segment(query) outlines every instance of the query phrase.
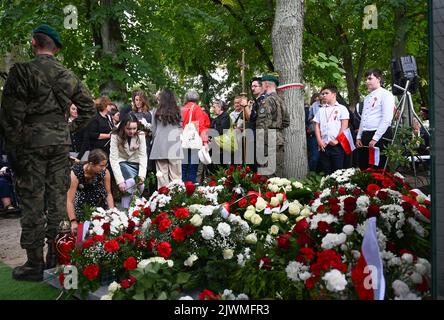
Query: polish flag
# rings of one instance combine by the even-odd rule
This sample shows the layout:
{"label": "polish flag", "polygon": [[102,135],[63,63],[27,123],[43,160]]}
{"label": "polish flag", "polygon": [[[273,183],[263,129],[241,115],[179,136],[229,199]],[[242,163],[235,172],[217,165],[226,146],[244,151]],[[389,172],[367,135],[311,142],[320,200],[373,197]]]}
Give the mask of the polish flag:
{"label": "polish flag", "polygon": [[348,127],[345,131],[341,132],[342,133],[338,135],[337,139],[340,143],[344,150],[347,155],[350,155],[356,148],[354,144],[351,132],[349,128]]}
{"label": "polish flag", "polygon": [[380,151],[379,147],[375,147],[371,148],[370,146],[369,151],[369,165],[379,166],[380,156]]}
{"label": "polish flag", "polygon": [[89,221],[85,221],[84,223],[80,223],[78,224],[77,235],[77,241],[75,242],[83,242],[85,239],[89,229],[90,223]]}
{"label": "polish flag", "polygon": [[415,197],[415,198],[419,196],[423,197],[425,199],[424,203],[426,204],[430,204],[431,203],[430,198],[430,196],[426,196],[421,190],[417,189],[413,189],[408,192]]}
{"label": "polish flag", "polygon": [[376,217],[372,217],[367,220],[367,225],[362,244],[360,257],[356,268],[359,268],[364,276],[360,281],[364,281],[361,285],[367,293],[363,296],[360,296],[361,299],[380,300],[384,300],[385,292],[385,280],[383,270],[383,264],[381,259],[377,237],[376,224]]}

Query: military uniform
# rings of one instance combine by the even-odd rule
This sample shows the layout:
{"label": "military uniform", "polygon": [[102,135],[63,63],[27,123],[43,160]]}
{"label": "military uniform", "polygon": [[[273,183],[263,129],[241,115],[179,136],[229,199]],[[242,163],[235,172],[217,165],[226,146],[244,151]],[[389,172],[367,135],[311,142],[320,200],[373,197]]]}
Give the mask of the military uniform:
{"label": "military uniform", "polygon": [[[283,99],[275,92],[271,93],[266,95],[259,106],[256,121],[256,138],[258,151],[257,156],[258,166],[263,168],[267,166],[271,169],[269,170],[275,169],[275,175],[282,177],[284,173],[284,152],[285,136],[284,129],[288,127],[290,123],[290,119],[288,111],[284,104]],[[268,164],[263,162],[266,159],[261,159],[262,155],[266,157],[270,157]],[[274,172],[262,173],[266,175],[272,175]],[[272,165],[274,161],[275,166]]]}
{"label": "military uniform", "polygon": [[[40,258],[45,238],[53,240],[57,234],[59,224],[66,216],[66,196],[70,181],[70,173],[69,152],[71,143],[70,136],[70,125],[73,130],[86,126],[95,113],[94,103],[90,94],[79,79],[62,65],[51,55],[37,55],[35,59],[24,63],[16,63],[11,69],[3,90],[2,105],[0,112],[0,131],[5,140],[7,152],[16,177],[16,191],[20,199],[22,210],[21,226],[22,232],[20,241],[22,248],[27,249],[28,262]],[[65,118],[65,114],[72,102],[78,107],[78,118],[69,125]],[[26,263],[20,271],[24,270]],[[38,280],[37,276],[32,280]]]}

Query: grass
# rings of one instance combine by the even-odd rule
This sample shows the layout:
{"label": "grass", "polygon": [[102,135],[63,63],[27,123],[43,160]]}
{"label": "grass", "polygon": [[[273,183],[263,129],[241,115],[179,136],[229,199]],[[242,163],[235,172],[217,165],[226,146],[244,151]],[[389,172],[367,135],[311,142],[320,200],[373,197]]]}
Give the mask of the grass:
{"label": "grass", "polygon": [[39,282],[17,281],[11,278],[12,269],[0,261],[0,300],[54,300],[60,295],[60,291],[43,282]]}

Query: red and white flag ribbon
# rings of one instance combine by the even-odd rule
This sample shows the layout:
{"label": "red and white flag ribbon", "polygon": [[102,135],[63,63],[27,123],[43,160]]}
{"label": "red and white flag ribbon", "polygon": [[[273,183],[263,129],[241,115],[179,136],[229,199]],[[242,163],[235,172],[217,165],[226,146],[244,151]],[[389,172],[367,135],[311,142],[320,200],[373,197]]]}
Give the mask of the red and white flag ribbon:
{"label": "red and white flag ribbon", "polygon": [[379,147],[372,147],[374,148],[369,147],[369,165],[371,165],[378,166],[380,161],[380,151]]}
{"label": "red and white flag ribbon", "polygon": [[305,87],[304,84],[300,83],[291,83],[287,84],[281,85],[276,88],[276,90],[282,90],[290,88],[303,88]]}
{"label": "red and white flag ribbon", "polygon": [[421,190],[417,189],[413,189],[409,191],[415,198],[419,196],[420,196],[424,198],[424,203],[429,204],[431,203],[430,198],[430,196],[426,196]]}
{"label": "red and white flag ribbon", "polygon": [[338,135],[337,139],[340,143],[344,150],[347,155],[350,155],[356,148],[354,143],[353,140],[351,132],[349,128],[348,128],[344,131],[340,133],[342,134]]}
{"label": "red and white flag ribbon", "polygon": [[371,282],[365,280],[364,286],[368,289],[373,289],[373,296],[374,300],[384,300],[385,290],[385,280],[383,270],[383,265],[382,260],[380,254],[377,236],[376,223],[376,217],[372,217],[367,220],[367,225],[363,240],[362,247],[361,246],[362,254],[360,258],[364,260],[366,265],[364,269],[364,273],[368,273],[371,278]]}

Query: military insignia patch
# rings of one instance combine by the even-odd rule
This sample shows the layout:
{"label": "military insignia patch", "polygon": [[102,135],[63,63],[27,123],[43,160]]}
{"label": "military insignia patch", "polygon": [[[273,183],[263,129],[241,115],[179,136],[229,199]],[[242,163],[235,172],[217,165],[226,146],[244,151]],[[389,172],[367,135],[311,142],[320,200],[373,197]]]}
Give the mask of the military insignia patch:
{"label": "military insignia patch", "polygon": [[260,113],[264,113],[265,112],[265,108],[261,108],[259,111]]}

